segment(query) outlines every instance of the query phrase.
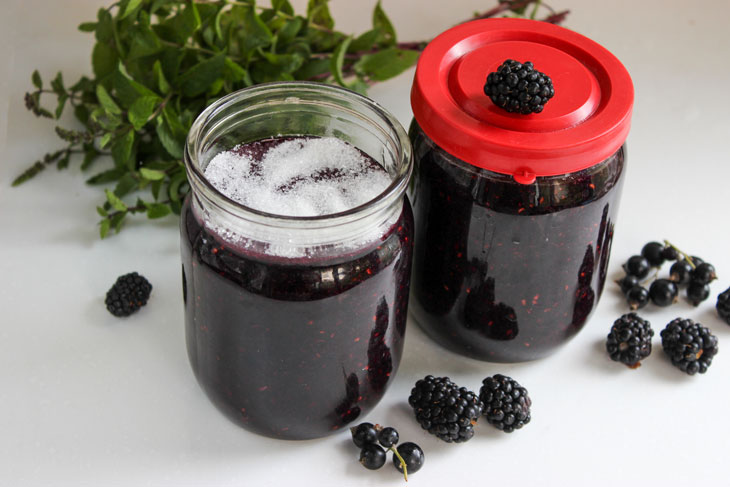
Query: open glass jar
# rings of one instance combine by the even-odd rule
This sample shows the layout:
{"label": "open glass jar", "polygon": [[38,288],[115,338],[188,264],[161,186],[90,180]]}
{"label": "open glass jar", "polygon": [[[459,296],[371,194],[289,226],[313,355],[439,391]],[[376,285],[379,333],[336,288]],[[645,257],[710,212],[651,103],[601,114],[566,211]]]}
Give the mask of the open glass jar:
{"label": "open glass jar", "polygon": [[[412,156],[407,135],[395,118],[371,100],[347,90],[316,83],[286,82],[258,85],[222,98],[207,108],[193,124],[186,145],[185,164],[192,191],[182,209],[181,238],[187,350],[194,373],[211,400],[233,421],[256,433],[278,438],[302,439],[326,436],[364,414],[380,400],[400,363],[407,316],[413,229],[411,208],[405,193],[412,167]],[[391,183],[381,194],[366,203],[341,213],[310,217],[275,215],[246,207],[224,196],[205,178],[204,170],[213,157],[236,146],[274,137],[338,137],[374,159],[390,175]]]}
{"label": "open glass jar", "polygon": [[[415,173],[411,194],[416,222],[416,241],[411,308],[420,326],[440,344],[469,357],[498,362],[515,362],[545,357],[565,343],[585,325],[603,290],[624,172],[625,148],[633,102],[633,85],[622,63],[602,47],[579,34],[551,24],[521,19],[489,19],[462,24],[444,33],[431,42],[419,60],[411,98],[415,118],[409,133],[414,147]],[[535,68],[550,76],[556,93],[540,113],[525,115],[509,113],[496,106],[484,92],[486,77],[508,59],[534,63]]]}

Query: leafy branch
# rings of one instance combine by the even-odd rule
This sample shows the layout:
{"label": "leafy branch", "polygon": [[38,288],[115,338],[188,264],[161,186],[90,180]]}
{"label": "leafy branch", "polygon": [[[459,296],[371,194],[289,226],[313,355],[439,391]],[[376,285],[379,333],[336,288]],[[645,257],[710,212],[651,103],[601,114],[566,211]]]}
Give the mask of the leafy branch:
{"label": "leafy branch", "polygon": [[[38,117],[58,120],[69,106],[82,129],[55,128],[66,146],[46,154],[19,175],[12,183],[15,187],[37,176],[48,167],[67,168],[72,158],[80,158],[82,171],[90,170],[101,160],[105,167],[86,179],[87,184],[104,186],[105,200],[97,209],[102,239],[113,230],[118,232],[129,215],[144,213],[150,220],[180,213],[183,200],[189,190],[182,159],[186,135],[197,114],[216,99],[241,88],[268,81],[305,80],[333,83],[365,94],[370,85],[396,76],[413,65],[428,42],[399,42],[394,27],[378,0],[372,12],[372,28],[356,36],[337,31],[326,0],[309,0],[305,15],[296,14],[288,0],[272,0],[270,7],[256,5],[255,0],[120,0],[98,11],[96,21],[80,23],[79,31],[93,33],[96,41],[91,56],[93,77],[82,77],[68,88],[60,71],[46,87],[37,69],[32,75],[34,90],[25,94],[26,108]],[[475,14],[475,19],[506,15],[535,17],[545,8],[550,13],[543,20],[559,24],[568,12],[555,12],[538,0],[504,0],[486,12]],[[48,96],[56,98],[50,109],[40,102]],[[136,198],[134,205],[124,202]]]}

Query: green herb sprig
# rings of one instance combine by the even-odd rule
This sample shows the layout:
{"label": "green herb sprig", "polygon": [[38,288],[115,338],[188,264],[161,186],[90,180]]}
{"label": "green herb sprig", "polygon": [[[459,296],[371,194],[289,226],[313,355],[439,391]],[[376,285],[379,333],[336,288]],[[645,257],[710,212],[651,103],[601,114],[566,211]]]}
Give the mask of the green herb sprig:
{"label": "green herb sprig", "polygon": [[[94,34],[96,40],[91,56],[93,77],[84,76],[68,88],[60,71],[47,87],[37,69],[32,75],[33,90],[25,95],[26,108],[39,117],[58,120],[70,105],[82,129],[56,128],[56,133],[67,145],[40,158],[13,181],[13,187],[26,182],[51,165],[65,170],[73,157],[80,157],[82,172],[95,168],[100,160],[107,164],[86,180],[87,184],[105,186],[105,202],[97,208],[102,239],[112,230],[119,232],[128,215],[143,213],[151,220],[179,213],[189,187],[181,161],[186,135],[198,112],[220,97],[247,86],[269,81],[306,80],[337,84],[365,94],[369,85],[395,77],[413,65],[427,42],[398,42],[396,31],[378,0],[372,11],[372,29],[356,36],[337,31],[326,0],[309,0],[305,16],[296,14],[288,0],[272,0],[270,6],[258,6],[253,0],[122,0],[98,11],[96,21],[82,23],[78,30]],[[475,17],[482,18],[503,14],[534,17],[542,5],[540,0],[508,0]],[[544,20],[558,24],[567,13],[551,11]],[[42,106],[41,99],[45,94],[57,98],[52,109]]]}

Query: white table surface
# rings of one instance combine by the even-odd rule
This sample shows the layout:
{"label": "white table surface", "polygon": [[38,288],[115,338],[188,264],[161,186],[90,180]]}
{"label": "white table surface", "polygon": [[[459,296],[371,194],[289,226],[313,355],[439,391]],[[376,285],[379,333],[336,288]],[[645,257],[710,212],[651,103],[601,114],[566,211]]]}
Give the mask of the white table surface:
{"label": "white table surface", "polygon": [[[637,371],[609,361],[603,343],[613,321],[626,310],[619,292],[610,283],[594,315],[581,334],[552,358],[516,365],[491,364],[462,358],[438,347],[410,322],[401,369],[384,399],[366,419],[399,428],[402,439],[418,442],[426,453],[426,464],[408,483],[415,486],[472,485],[729,485],[728,448],[730,429],[730,327],[718,319],[713,306],[718,293],[730,286],[730,224],[728,198],[730,174],[730,28],[730,4],[727,0],[687,2],[659,0],[553,0],[553,7],[573,10],[565,25],[602,43],[625,63],[635,82],[636,101],[629,145],[629,166],[614,242],[609,279],[621,276],[620,264],[650,240],[665,238],[715,264],[721,278],[712,285],[712,298],[696,309],[685,302],[663,309],[648,307],[642,313],[655,327],[654,352]],[[210,403],[194,379],[185,353],[177,223],[174,218],[153,224],[130,221],[121,234],[99,241],[94,207],[103,200],[99,189],[85,186],[77,165],[64,172],[48,171],[20,189],[8,186],[18,172],[59,144],[50,121],[36,119],[23,107],[23,93],[31,88],[30,73],[37,67],[48,81],[61,69],[69,82],[90,71],[91,35],[76,32],[78,22],[93,19],[100,2],[93,0],[3,0],[0,15],[0,153],[0,485],[188,486],[309,485],[333,486],[402,485],[404,480],[390,466],[374,473],[361,467],[347,433],[306,442],[277,441],[248,433],[224,418]],[[464,445],[445,444],[423,432],[413,419],[405,401],[415,380],[428,374],[449,376],[459,384],[477,389],[483,377],[500,372],[514,377],[528,388],[534,403],[532,423],[510,436],[480,423],[475,439]],[[720,352],[707,374],[689,377],[672,367],[661,351],[658,332],[676,316],[692,318],[711,328],[720,340]],[[492,7],[491,0],[384,0],[402,41],[429,38],[476,11]],[[118,275],[136,269],[155,285],[150,304],[128,320],[115,319],[103,308],[104,293]],[[408,99],[412,70],[372,89],[371,95],[408,124],[411,117]],[[360,32],[366,29],[373,1],[332,0],[332,9],[340,29]]]}

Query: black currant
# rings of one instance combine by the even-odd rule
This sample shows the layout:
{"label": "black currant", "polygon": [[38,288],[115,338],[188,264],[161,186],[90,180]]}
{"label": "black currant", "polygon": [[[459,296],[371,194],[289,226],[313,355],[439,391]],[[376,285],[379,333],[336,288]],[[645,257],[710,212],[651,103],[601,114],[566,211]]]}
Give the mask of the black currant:
{"label": "black currant", "polygon": [[721,318],[728,324],[730,325],[730,288],[729,288],[718,295],[716,305],[716,309],[719,316]]}
{"label": "black currant", "polygon": [[376,470],[380,468],[385,464],[386,458],[386,452],[378,445],[374,443],[368,443],[363,446],[360,455],[360,463],[366,468],[372,470]]}
{"label": "black currant", "polygon": [[697,256],[691,256],[690,258],[695,267],[696,267],[703,263],[704,261],[703,259]]}
{"label": "black currant", "polygon": [[649,291],[650,299],[656,306],[664,307],[668,306],[677,301],[678,289],[675,283],[667,279],[656,279],[651,285]]}
{"label": "black currant", "polygon": [[635,276],[631,275],[626,275],[621,279],[617,281],[620,287],[623,294],[626,294],[631,288],[640,284],[640,279]]}
{"label": "black currant", "polygon": [[662,257],[663,257],[665,261],[675,261],[679,259],[680,255],[676,248],[675,248],[671,246],[666,246],[663,251],[662,253]]}
{"label": "black currant", "polygon": [[361,448],[368,444],[374,444],[377,440],[377,432],[373,425],[370,423],[365,422],[351,428],[352,439],[355,445]]}
{"label": "black currant", "polygon": [[388,448],[398,443],[399,439],[399,435],[396,429],[391,427],[386,427],[381,429],[378,433],[377,438],[379,442],[383,447]]}
{"label": "black currant", "polygon": [[636,310],[642,308],[647,305],[650,299],[649,291],[645,288],[641,286],[637,285],[630,289],[626,294],[626,298],[629,305],[632,310]]}
{"label": "black currant", "polygon": [[696,281],[692,280],[687,289],[687,297],[691,303],[695,306],[697,306],[708,298],[710,294],[710,289],[709,284],[705,284],[701,282]]}
{"label": "black currant", "polygon": [[[412,442],[407,442],[397,446],[397,451],[405,463],[407,468],[407,474],[411,474],[416,472],[421,469],[425,461],[425,456],[423,450],[416,444]],[[397,455],[393,455],[393,461],[395,468],[403,474],[404,470],[400,460]]]}
{"label": "black currant", "polygon": [[663,255],[663,252],[665,248],[664,245],[658,242],[649,242],[642,248],[641,255],[646,258],[650,265],[654,267],[659,267],[664,263],[665,259]]}
{"label": "black currant", "polygon": [[651,268],[650,264],[646,258],[640,255],[636,255],[631,257],[630,257],[624,266],[624,268],[627,274],[635,276],[641,279],[645,278],[648,274]]}
{"label": "black currant", "polygon": [[688,284],[690,280],[692,271],[692,267],[690,263],[686,260],[682,259],[677,261],[671,266],[670,271],[670,280],[680,285]]}
{"label": "black currant", "polygon": [[713,265],[706,262],[703,262],[695,267],[691,274],[691,281],[703,284],[708,284],[717,277],[715,269]]}

